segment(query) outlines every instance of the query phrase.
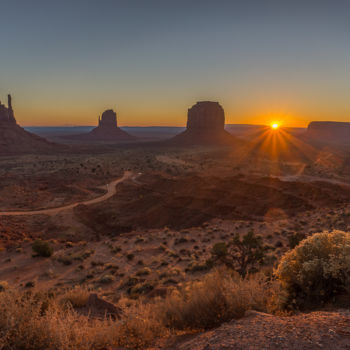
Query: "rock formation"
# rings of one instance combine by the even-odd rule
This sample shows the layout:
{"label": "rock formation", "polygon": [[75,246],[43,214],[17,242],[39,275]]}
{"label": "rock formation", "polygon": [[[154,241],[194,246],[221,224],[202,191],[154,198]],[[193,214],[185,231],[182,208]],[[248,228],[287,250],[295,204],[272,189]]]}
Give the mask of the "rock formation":
{"label": "rock formation", "polygon": [[103,112],[101,117],[98,118],[98,126],[88,133],[84,134],[76,135],[66,137],[71,139],[89,142],[113,142],[113,143],[133,141],[135,138],[126,132],[120,129],[117,125],[117,117],[116,112],[110,109]]}
{"label": "rock formation", "polygon": [[8,107],[0,103],[0,155],[2,155],[32,153],[45,153],[63,150],[63,147],[45,140],[45,139],[26,131],[17,124],[14,114],[12,103],[11,95],[8,95]]}
{"label": "rock formation", "polygon": [[187,129],[182,133],[172,138],[169,142],[173,144],[184,145],[188,144],[209,145],[219,145],[236,143],[237,141],[231,134],[224,130],[225,122],[225,115],[222,106],[217,102],[205,101],[198,102],[188,110]]}
{"label": "rock formation", "polygon": [[322,142],[329,143],[343,143],[350,144],[350,122],[326,122],[314,121],[309,124],[306,134],[304,136],[309,139]]}
{"label": "rock formation", "polygon": [[195,131],[200,130],[210,130],[214,132],[217,130],[224,130],[225,120],[225,116],[224,111],[221,105],[217,102],[212,102],[207,101],[203,102],[198,102],[188,110],[187,129]]}
{"label": "rock formation", "polygon": [[0,123],[4,124],[16,124],[16,119],[15,119],[13,110],[12,105],[12,99],[10,93],[8,96],[8,107],[7,107],[0,102]]}

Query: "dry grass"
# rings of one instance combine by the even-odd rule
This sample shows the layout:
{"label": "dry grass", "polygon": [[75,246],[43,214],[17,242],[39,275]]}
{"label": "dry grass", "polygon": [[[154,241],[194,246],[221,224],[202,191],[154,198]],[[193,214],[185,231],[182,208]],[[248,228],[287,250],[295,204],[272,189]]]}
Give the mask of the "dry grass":
{"label": "dry grass", "polygon": [[79,308],[83,307],[87,304],[89,297],[90,293],[88,289],[83,287],[77,287],[68,291],[62,296],[61,300],[66,306],[66,304],[70,304],[73,308]]}
{"label": "dry grass", "polygon": [[167,336],[170,332],[185,329],[197,330],[211,328],[231,319],[241,317],[247,309],[266,311],[268,306],[272,288],[263,274],[244,279],[222,271],[214,271],[199,281],[181,288],[170,295],[164,300],[157,300],[150,303],[122,299],[118,305],[124,309],[123,320],[93,320],[86,316],[78,315],[71,306],[80,307],[86,304],[89,292],[81,287],[67,292],[60,298],[50,296],[46,293],[34,292],[21,292],[9,289],[0,293],[0,350],[20,349],[25,350],[36,350],[105,349],[112,346],[120,346],[132,349],[141,349],[151,345],[156,338]]}
{"label": "dry grass", "polygon": [[64,350],[73,349],[102,349],[105,342],[106,333],[110,326],[107,322],[90,322],[86,317],[80,317],[70,309],[62,308],[56,301],[49,298],[45,295],[30,293],[23,294],[13,291],[0,293],[0,307],[1,311],[0,320],[0,349],[7,349],[39,350],[50,349],[60,349]]}
{"label": "dry grass", "polygon": [[226,321],[236,318],[242,317],[247,310],[252,309],[263,311],[268,311],[269,300],[272,294],[272,289],[276,287],[271,283],[267,282],[266,277],[262,274],[255,275],[244,279],[236,275],[232,275],[225,271],[221,271],[217,270],[207,275],[202,281],[196,282],[188,286],[174,292],[162,303],[160,303],[158,312],[164,323],[168,327],[178,329],[208,329],[217,326]]}
{"label": "dry grass", "polygon": [[68,350],[79,349],[83,350],[92,349],[105,349],[110,346],[124,346],[129,348],[139,349],[145,347],[153,340],[164,333],[161,324],[152,315],[149,307],[139,307],[135,309],[130,309],[123,321],[99,320],[92,320],[85,316],[80,316],[71,308],[64,306],[57,300],[40,293],[23,293],[11,290],[0,293],[0,349],[5,350],[15,349],[28,350]]}

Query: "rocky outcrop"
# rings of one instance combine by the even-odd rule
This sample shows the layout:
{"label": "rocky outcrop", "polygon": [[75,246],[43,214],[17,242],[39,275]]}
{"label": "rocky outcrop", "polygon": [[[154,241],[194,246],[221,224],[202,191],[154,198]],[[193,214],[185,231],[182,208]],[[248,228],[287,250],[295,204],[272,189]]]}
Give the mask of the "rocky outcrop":
{"label": "rocky outcrop", "polygon": [[50,142],[38,136],[26,131],[17,124],[14,114],[12,103],[11,95],[8,95],[8,107],[0,103],[0,155],[22,154],[29,153],[50,153],[58,151],[63,151],[65,147]]}
{"label": "rocky outcrop", "polygon": [[350,144],[350,122],[326,122],[314,121],[309,124],[306,134],[304,136],[310,139],[322,142],[333,143],[345,143]]}
{"label": "rocky outcrop", "polygon": [[93,293],[89,295],[86,305],[80,308],[76,308],[75,311],[80,314],[87,316],[92,319],[114,319],[112,320],[120,319],[123,313],[121,309],[115,305],[101,298],[97,294]]}
{"label": "rocky outcrop", "polygon": [[114,143],[135,141],[135,137],[120,129],[117,125],[117,117],[116,112],[110,109],[103,112],[101,117],[98,118],[98,126],[88,133],[84,134],[69,136],[64,138],[75,140],[89,142],[110,142]]}
{"label": "rocky outcrop", "polygon": [[231,134],[224,130],[225,122],[225,116],[223,108],[218,102],[205,101],[198,102],[188,110],[187,129],[182,133],[169,140],[169,143],[176,145],[222,145],[227,145],[237,143],[237,140]]}

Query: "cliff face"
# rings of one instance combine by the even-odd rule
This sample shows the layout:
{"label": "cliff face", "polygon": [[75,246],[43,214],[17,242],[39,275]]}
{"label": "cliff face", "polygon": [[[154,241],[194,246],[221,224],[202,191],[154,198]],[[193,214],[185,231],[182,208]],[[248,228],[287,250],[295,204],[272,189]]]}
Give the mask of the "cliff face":
{"label": "cliff face", "polygon": [[308,138],[320,141],[336,143],[350,143],[350,122],[322,122],[316,121],[310,123],[307,130],[306,134],[305,134]]}
{"label": "cliff face", "polygon": [[176,145],[189,145],[193,144],[204,145],[227,145],[236,143],[238,141],[231,134],[224,130],[225,120],[224,108],[217,102],[203,101],[202,102],[198,102],[188,110],[187,129],[182,133],[169,140],[170,143]]}

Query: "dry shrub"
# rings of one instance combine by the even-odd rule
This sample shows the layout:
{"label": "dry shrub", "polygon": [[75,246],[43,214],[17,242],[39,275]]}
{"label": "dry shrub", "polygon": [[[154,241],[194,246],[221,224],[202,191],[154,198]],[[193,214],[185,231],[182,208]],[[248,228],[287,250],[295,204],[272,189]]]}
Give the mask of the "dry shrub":
{"label": "dry shrub", "polygon": [[253,309],[260,311],[267,311],[267,307],[271,292],[272,285],[263,274],[257,274],[243,278],[237,275],[233,275],[225,270],[217,270],[204,277],[203,281],[195,282],[174,292],[166,298],[164,302],[159,304],[158,312],[164,323],[168,327],[178,329],[207,329],[215,327],[234,318],[238,318],[243,316],[246,310]]}
{"label": "dry shrub", "polygon": [[336,297],[345,294],[349,294],[348,290],[350,286],[350,232],[334,231],[332,232],[324,232],[315,234],[300,242],[300,244],[283,256],[275,272],[276,275],[287,295],[284,301],[284,306],[291,308],[301,308],[318,307],[327,302],[334,301]]}
{"label": "dry shrub", "polygon": [[118,328],[118,346],[136,349],[140,349],[151,344],[157,337],[165,336],[169,333],[164,326],[155,311],[154,305],[150,304],[145,304],[138,302],[136,302],[126,310],[126,316],[121,324]]}
{"label": "dry shrub", "polygon": [[88,289],[84,287],[78,286],[77,288],[71,289],[64,293],[64,294],[61,299],[61,302],[65,305],[69,304],[70,305],[74,308],[80,308],[86,306],[87,303],[89,298],[90,293]]}

